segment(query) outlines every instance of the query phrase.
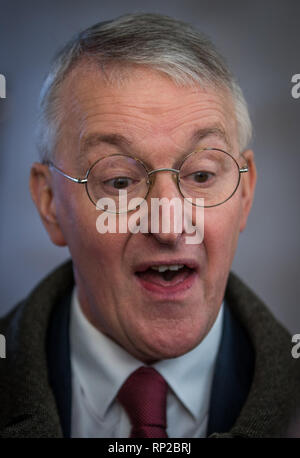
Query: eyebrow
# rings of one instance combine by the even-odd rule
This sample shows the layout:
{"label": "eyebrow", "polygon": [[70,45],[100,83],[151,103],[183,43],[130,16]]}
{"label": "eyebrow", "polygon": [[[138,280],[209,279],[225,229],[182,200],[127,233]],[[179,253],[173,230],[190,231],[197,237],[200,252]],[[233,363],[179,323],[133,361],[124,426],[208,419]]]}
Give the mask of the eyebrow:
{"label": "eyebrow", "polygon": [[101,143],[107,143],[116,146],[124,146],[129,147],[133,144],[132,143],[129,139],[124,136],[120,134],[115,133],[107,134],[93,133],[95,134],[91,134],[84,139],[82,143],[81,153],[87,152],[86,151],[90,148],[96,146]]}
{"label": "eyebrow", "polygon": [[105,134],[99,133],[92,133],[81,139],[80,143],[80,147],[77,155],[77,159],[80,165],[82,166],[86,165],[85,160],[87,159],[86,155],[89,149],[103,143],[109,144],[121,148],[125,148],[129,149],[132,145],[132,143],[129,139],[122,135],[117,133],[109,133]]}
{"label": "eyebrow", "polygon": [[231,147],[231,143],[226,133],[222,127],[214,126],[212,127],[208,127],[200,129],[196,129],[192,136],[191,142],[192,144],[196,144],[210,136],[215,136],[217,137],[225,143],[227,147]]}
{"label": "eyebrow", "polygon": [[[83,159],[84,154],[91,148],[97,146],[102,143],[106,143],[121,148],[131,149],[134,143],[122,134],[114,133],[103,134],[99,133],[92,133],[82,140],[82,144],[79,153],[79,159]],[[230,147],[230,143],[228,138],[223,128],[216,126],[212,126],[214,127],[199,128],[194,131],[191,137],[190,142],[193,150],[196,144],[210,136],[215,136],[224,141],[227,147]]]}

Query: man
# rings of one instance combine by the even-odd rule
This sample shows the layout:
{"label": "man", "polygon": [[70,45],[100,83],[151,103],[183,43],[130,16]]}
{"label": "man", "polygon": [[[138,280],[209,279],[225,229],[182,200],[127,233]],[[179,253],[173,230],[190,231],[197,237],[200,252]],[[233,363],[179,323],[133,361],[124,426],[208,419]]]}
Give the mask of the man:
{"label": "man", "polygon": [[[251,135],[251,126],[246,105],[240,89],[211,43],[186,24],[159,15],[139,14],[96,25],[79,34],[59,53],[45,82],[41,96],[39,142],[41,162],[32,165],[30,184],[33,199],[52,242],[59,246],[68,246],[72,260],[51,274],[1,322],[1,332],[7,339],[7,360],[1,366],[1,436],[6,437],[256,437],[285,435],[297,400],[299,374],[290,355],[290,337],[257,297],[230,271],[240,232],[244,230],[253,199],[256,177],[253,151],[247,148]],[[189,202],[193,224],[202,209],[203,239],[189,244],[186,218],[179,231],[175,221],[183,214],[170,210],[170,228],[163,231],[163,215],[154,230],[152,201],[163,199]],[[136,216],[135,230],[102,230],[104,218],[109,223],[111,213],[118,224],[131,214]],[[128,198],[141,199],[140,206],[124,206],[119,199],[124,192]],[[112,201],[112,212],[107,206]]]}

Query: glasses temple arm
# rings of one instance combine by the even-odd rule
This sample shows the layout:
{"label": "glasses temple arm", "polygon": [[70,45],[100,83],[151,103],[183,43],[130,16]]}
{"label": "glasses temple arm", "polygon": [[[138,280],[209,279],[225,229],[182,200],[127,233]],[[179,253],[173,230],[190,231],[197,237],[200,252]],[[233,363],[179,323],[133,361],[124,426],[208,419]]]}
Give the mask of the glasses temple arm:
{"label": "glasses temple arm", "polygon": [[50,166],[48,167],[52,168],[66,178],[76,183],[82,184],[87,183],[87,178],[82,179],[73,177],[65,173],[54,165],[51,161],[45,161],[44,164]]}

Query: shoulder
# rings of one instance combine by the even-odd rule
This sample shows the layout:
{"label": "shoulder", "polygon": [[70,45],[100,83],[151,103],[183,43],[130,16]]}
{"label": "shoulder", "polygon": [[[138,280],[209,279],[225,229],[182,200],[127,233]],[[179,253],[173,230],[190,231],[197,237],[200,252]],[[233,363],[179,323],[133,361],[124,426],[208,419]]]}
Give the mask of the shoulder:
{"label": "shoulder", "polygon": [[[72,261],[69,260],[58,267],[41,280],[28,296],[15,305],[10,312],[0,318],[0,331],[11,330],[20,330],[20,319],[25,324],[35,325],[42,321],[49,311],[54,303],[62,297],[73,286],[74,282],[72,266]],[[30,318],[30,323],[26,323],[28,318]]]}
{"label": "shoulder", "polygon": [[46,344],[48,328],[52,311],[55,305],[70,292],[74,284],[72,265],[70,260],[51,273],[37,285],[27,298],[18,303],[12,311],[0,319],[0,333],[4,335],[6,340],[6,358],[0,361],[0,402],[1,406],[0,427],[0,437],[11,437],[15,434],[19,437],[36,437],[56,435],[60,428],[54,399],[49,384],[46,351]]}
{"label": "shoulder", "polygon": [[268,308],[251,289],[234,274],[230,273],[225,294],[226,300],[232,312],[244,329],[254,349],[255,360],[253,380],[248,397],[236,424],[231,431],[235,435],[259,437],[277,436],[286,435],[289,424],[293,419],[293,415],[297,413],[296,409],[300,407],[300,368],[298,362],[292,357],[291,352],[292,347],[290,334],[274,316]]}

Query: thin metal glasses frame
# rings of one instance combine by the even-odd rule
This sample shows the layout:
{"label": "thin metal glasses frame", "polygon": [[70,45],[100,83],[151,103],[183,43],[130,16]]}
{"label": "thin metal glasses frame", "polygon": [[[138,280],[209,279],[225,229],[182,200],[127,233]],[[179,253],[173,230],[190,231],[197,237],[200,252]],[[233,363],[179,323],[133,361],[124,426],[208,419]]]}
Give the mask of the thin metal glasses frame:
{"label": "thin metal glasses frame", "polygon": [[[246,159],[245,158],[242,153],[240,153],[243,158],[246,162],[246,166],[240,167],[235,158],[229,153],[221,149],[217,148],[204,148],[197,150],[190,153],[186,156],[184,158],[180,164],[178,169],[170,168],[161,168],[155,169],[148,171],[144,163],[138,158],[129,155],[123,154],[113,154],[108,157],[118,156],[124,156],[133,159],[142,165],[145,171],[148,176],[147,184],[148,186],[148,190],[144,198],[146,200],[151,188],[155,181],[151,179],[152,175],[158,172],[171,172],[176,175],[176,181],[178,189],[180,193],[183,198],[187,198],[182,192],[180,185],[180,179],[179,174],[182,167],[185,161],[192,155],[196,153],[200,153],[203,151],[219,151],[229,156],[235,163],[238,169],[239,175],[238,181],[236,186],[230,196],[220,203],[212,205],[204,205],[204,208],[208,208],[218,206],[224,203],[230,199],[234,194],[239,186],[240,182],[241,173],[245,173],[249,171]],[[100,158],[91,165],[87,171],[84,178],[77,178],[67,174],[57,167],[56,167],[52,161],[44,161],[44,164],[52,168],[60,174],[73,182],[80,184],[85,184],[86,191],[91,202],[96,205],[90,195],[87,184],[88,184],[88,178],[91,171],[99,162],[107,157],[107,156]],[[197,206],[195,203],[191,202],[192,205]]]}

